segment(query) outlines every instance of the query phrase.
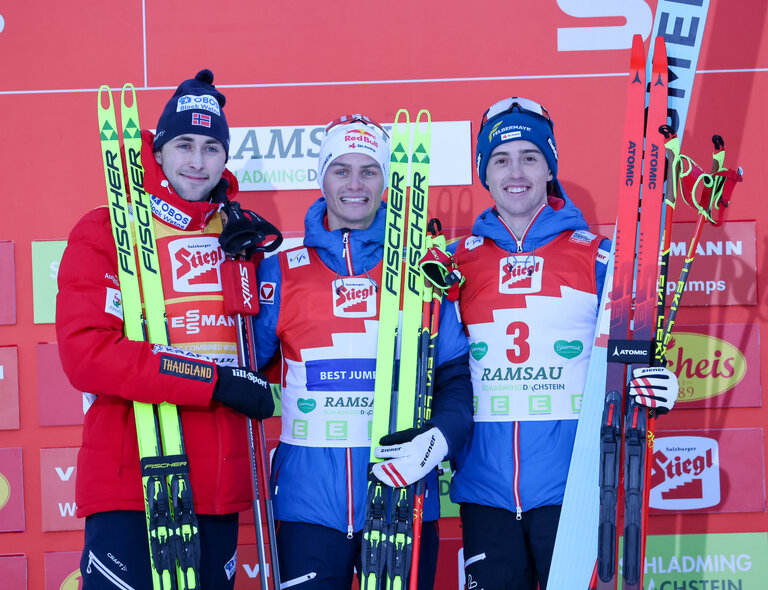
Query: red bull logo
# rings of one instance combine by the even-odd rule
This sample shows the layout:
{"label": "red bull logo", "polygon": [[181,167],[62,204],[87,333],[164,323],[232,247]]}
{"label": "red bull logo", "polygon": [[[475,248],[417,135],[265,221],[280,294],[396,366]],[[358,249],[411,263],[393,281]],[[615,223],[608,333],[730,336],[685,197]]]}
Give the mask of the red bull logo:
{"label": "red bull logo", "polygon": [[505,294],[533,293],[541,291],[542,270],[544,261],[542,257],[526,256],[523,258],[515,260],[515,258],[505,257],[500,260],[499,288],[499,292]]}
{"label": "red bull logo", "polygon": [[376,288],[369,279],[343,278],[333,282],[332,287],[334,307],[334,315],[338,317],[357,318],[376,317]]}
{"label": "red bull logo", "polygon": [[354,129],[345,134],[344,140],[347,142],[354,142],[367,144],[375,148],[379,147],[378,141],[375,135],[363,129]]}

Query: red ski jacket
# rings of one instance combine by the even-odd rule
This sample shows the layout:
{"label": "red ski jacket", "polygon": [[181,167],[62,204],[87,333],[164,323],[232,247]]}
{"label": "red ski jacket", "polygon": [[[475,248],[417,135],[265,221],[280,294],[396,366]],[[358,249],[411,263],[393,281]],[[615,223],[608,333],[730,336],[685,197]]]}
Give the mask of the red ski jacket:
{"label": "red ski jacket", "polygon": [[144,189],[152,195],[154,218],[172,347],[159,348],[148,342],[132,341],[124,337],[116,254],[107,206],[87,213],[73,228],[59,268],[56,329],[62,366],[74,387],[97,396],[85,415],[82,446],[78,455],[76,489],[77,517],[112,510],[144,510],[137,437],[132,401],[157,404],[165,401],[178,405],[189,463],[195,510],[202,514],[229,514],[249,508],[251,491],[245,417],[211,399],[217,377],[203,381],[161,365],[160,357],[212,349],[225,351],[217,361],[231,355],[235,339],[234,328],[224,313],[219,268],[223,256],[216,240],[222,226],[218,211],[220,202],[237,194],[237,180],[226,170],[227,189],[214,190],[213,202],[188,202],[175,194],[152,154],[152,133],[143,131],[142,159],[145,169]]}

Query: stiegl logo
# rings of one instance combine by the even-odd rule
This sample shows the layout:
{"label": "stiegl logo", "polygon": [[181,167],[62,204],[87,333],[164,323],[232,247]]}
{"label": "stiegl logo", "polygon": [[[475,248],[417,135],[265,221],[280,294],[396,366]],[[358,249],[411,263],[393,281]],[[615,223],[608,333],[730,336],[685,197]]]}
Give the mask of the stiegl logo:
{"label": "stiegl logo", "polygon": [[358,318],[374,317],[376,313],[376,290],[374,284],[368,279],[342,277],[331,283],[334,313],[335,317]]}
{"label": "stiegl logo", "polygon": [[654,508],[665,510],[693,510],[715,506],[721,502],[721,492],[718,442],[712,438],[700,436],[678,436],[660,437],[655,438],[649,497],[649,505]]}

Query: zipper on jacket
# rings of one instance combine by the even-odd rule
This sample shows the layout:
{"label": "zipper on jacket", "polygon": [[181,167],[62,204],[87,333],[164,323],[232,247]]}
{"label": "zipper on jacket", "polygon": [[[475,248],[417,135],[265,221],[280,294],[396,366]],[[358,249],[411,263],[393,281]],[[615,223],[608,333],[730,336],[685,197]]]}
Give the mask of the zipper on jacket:
{"label": "zipper on jacket", "polygon": [[352,453],[351,448],[345,448],[346,454],[345,460],[346,464],[347,505],[347,538],[352,540],[354,533],[354,503],[353,488],[352,465]]}
{"label": "zipper on jacket", "polygon": [[513,491],[516,508],[516,520],[522,520],[522,511],[519,487],[520,467],[519,433],[519,422],[514,422],[513,427],[513,454],[515,466],[514,465],[513,482]]}
{"label": "zipper on jacket", "polygon": [[354,276],[353,264],[352,263],[351,249],[349,241],[350,230],[346,229],[342,232],[343,252],[343,257],[345,258],[347,269],[347,276],[351,277]]}
{"label": "zipper on jacket", "polygon": [[501,216],[495,208],[494,211],[497,217],[502,224],[508,231],[515,241],[517,245],[517,253],[524,253],[523,244],[527,233],[537,217],[546,206],[545,202],[531,219],[525,229],[521,238],[519,240],[514,233]]}

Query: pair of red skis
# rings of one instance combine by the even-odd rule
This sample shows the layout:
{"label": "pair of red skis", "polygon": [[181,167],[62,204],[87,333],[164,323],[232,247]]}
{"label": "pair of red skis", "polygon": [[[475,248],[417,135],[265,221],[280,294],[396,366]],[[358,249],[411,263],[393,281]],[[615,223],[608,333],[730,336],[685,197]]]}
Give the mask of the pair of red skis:
{"label": "pair of red skis", "polygon": [[[713,172],[705,173],[679,150],[679,142],[667,122],[668,92],[668,68],[664,37],[655,38],[651,77],[646,88],[646,61],[642,38],[637,34],[633,40],[624,132],[622,143],[622,171],[617,213],[613,285],[610,298],[610,325],[604,411],[600,434],[600,502],[597,563],[590,587],[599,590],[615,590],[618,580],[618,532],[622,525],[623,503],[623,590],[642,590],[647,524],[649,484],[655,427],[655,411],[625,399],[627,379],[634,368],[645,366],[663,366],[673,324],[704,223],[720,224],[735,183],[741,181],[741,168],[737,172],[724,168],[723,139],[716,135]],[[678,194],[698,210],[699,218],[672,304],[665,324],[665,298],[673,212]],[[665,198],[665,155],[669,156]]]}

